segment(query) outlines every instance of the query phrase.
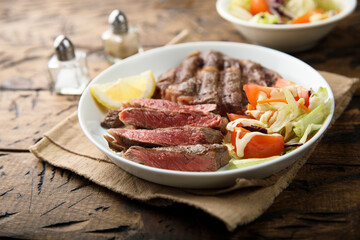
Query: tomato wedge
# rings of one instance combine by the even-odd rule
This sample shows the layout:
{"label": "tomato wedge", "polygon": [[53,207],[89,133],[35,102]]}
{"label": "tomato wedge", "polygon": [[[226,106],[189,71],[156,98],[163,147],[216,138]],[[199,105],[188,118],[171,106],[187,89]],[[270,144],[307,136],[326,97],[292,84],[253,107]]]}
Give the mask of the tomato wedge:
{"label": "tomato wedge", "polygon": [[255,107],[257,104],[257,103],[259,92],[264,92],[267,96],[269,99],[271,96],[271,92],[274,90],[280,91],[281,90],[273,87],[267,87],[259,85],[253,84],[245,84],[244,86],[244,90],[248,100],[251,105]]}
{"label": "tomato wedge", "polygon": [[267,0],[250,0],[250,13],[254,15],[255,15],[262,12],[269,12],[269,8],[267,2]]}
{"label": "tomato wedge", "polygon": [[[304,104],[307,108],[309,105],[309,96],[310,98],[309,92],[307,89],[301,86],[296,86],[297,91],[298,95],[295,99],[296,101],[300,98],[304,98],[305,102],[305,104]],[[286,80],[282,78],[278,78],[275,84],[275,88],[280,88],[289,86],[293,85],[297,85],[296,84],[290,81]]]}
{"label": "tomato wedge", "polygon": [[288,86],[294,85],[296,84],[292,82],[284,79],[282,78],[277,78],[276,82],[274,87],[277,88],[287,87]]}
{"label": "tomato wedge", "polygon": [[[252,137],[250,141],[247,144],[244,149],[244,154],[243,159],[252,158],[264,158],[279,155],[284,151],[284,140],[283,136],[279,135],[272,135],[260,134]],[[236,152],[236,143],[237,133],[235,132],[231,132],[231,144],[235,147],[234,151]],[[250,132],[250,131],[242,128],[238,128],[240,132],[239,135],[240,139]]]}
{"label": "tomato wedge", "polygon": [[297,87],[298,97],[294,99],[297,100],[300,98],[303,98],[305,100],[305,104],[304,104],[307,108],[309,105],[309,101],[310,95],[308,90],[300,86]]}

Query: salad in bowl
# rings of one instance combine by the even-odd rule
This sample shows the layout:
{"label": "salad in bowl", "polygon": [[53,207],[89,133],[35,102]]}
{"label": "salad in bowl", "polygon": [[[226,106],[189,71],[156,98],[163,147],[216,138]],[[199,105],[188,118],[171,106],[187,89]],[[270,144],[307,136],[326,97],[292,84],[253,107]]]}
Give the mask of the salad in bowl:
{"label": "salad in bowl", "polygon": [[329,18],[341,12],[340,6],[337,0],[232,0],[229,5],[228,10],[232,15],[241,19],[256,23],[271,24],[295,24],[315,22]]}
{"label": "salad in bowl", "polygon": [[273,48],[287,52],[297,52],[307,50],[313,47],[323,38],[331,32],[333,28],[353,12],[357,4],[357,0],[258,0],[217,0],[216,7],[217,11],[221,17],[233,25],[246,40],[256,44]]}

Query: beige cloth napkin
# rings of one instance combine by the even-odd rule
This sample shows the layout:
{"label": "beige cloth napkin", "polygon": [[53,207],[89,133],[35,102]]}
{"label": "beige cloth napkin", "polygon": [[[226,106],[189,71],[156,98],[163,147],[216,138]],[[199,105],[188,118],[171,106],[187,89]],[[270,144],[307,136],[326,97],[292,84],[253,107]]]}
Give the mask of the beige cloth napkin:
{"label": "beige cloth napkin", "polygon": [[[36,145],[30,147],[30,151],[38,158],[55,166],[72,171],[100,185],[130,198],[161,206],[177,203],[186,204],[202,210],[224,222],[230,232],[238,226],[245,224],[257,218],[272,204],[274,200],[290,183],[311,154],[315,147],[314,145],[305,156],[286,169],[265,179],[238,179],[234,186],[225,189],[205,190],[181,189],[159,185],[138,178],[124,171],[115,165],[85,137],[79,125],[76,112],[51,129]],[[331,73],[321,72],[332,88],[335,96],[336,109],[334,119],[338,118],[350,101],[355,90],[358,79],[352,79]]]}

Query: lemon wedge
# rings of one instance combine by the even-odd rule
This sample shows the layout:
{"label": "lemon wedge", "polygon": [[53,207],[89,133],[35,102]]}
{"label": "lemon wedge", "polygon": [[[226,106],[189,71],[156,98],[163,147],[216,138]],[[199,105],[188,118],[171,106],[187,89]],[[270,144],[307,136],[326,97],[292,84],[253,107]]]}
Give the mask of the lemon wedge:
{"label": "lemon wedge", "polygon": [[102,84],[94,84],[90,86],[90,91],[92,95],[99,103],[107,108],[112,109],[116,109],[120,108],[122,103],[128,101],[132,99],[143,98],[151,98],[155,91],[156,85],[155,79],[151,70],[149,70],[137,75],[121,78],[115,82],[108,83]]}

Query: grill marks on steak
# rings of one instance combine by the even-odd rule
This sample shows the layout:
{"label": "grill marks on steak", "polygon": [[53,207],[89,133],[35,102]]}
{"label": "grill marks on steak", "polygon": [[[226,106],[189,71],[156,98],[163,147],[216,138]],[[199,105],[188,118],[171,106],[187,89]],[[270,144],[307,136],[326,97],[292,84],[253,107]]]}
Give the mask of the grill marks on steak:
{"label": "grill marks on steak", "polygon": [[198,94],[191,103],[192,104],[197,103],[211,103],[218,104],[217,89],[218,84],[219,80],[219,73],[217,69],[212,67],[207,67],[202,70],[199,75],[199,81],[198,86],[199,84],[199,89]]}
{"label": "grill marks on steak", "polygon": [[206,113],[198,111],[176,111],[162,110],[146,108],[126,108],[120,112],[119,117],[122,122],[127,125],[134,125],[140,128],[144,128],[151,129],[171,127],[184,126],[214,127],[219,128],[223,126],[223,120],[220,115],[211,113]]}
{"label": "grill marks on steak", "polygon": [[219,99],[221,102],[222,110],[222,114],[230,113],[243,112],[245,111],[244,104],[242,103],[247,102],[246,97],[243,91],[243,80],[241,82],[242,74],[239,62],[233,59],[227,58],[225,62],[226,69],[222,72],[218,95]]}
{"label": "grill marks on steak", "polygon": [[196,92],[196,78],[197,70],[203,65],[202,60],[199,56],[199,52],[195,52],[187,57],[178,67],[169,70],[161,75],[157,82],[157,95],[159,95],[163,98],[175,102],[182,102],[178,101],[178,97],[183,96],[193,96]]}
{"label": "grill marks on steak", "polygon": [[201,127],[172,127],[168,128],[161,128],[152,130],[144,129],[127,129],[123,128],[115,129],[111,129],[107,132],[114,138],[111,142],[114,143],[114,146],[121,145],[120,149],[128,148],[134,145],[144,146],[145,147],[168,146],[186,145],[205,144],[221,143],[223,139],[223,136],[220,131],[211,128]]}
{"label": "grill marks on steak", "polygon": [[264,67],[258,63],[248,60],[240,60],[241,66],[242,67],[244,76],[243,77],[244,84],[256,84],[264,86],[268,86],[270,87],[274,86],[276,81],[280,76],[279,74],[271,70]]}
{"label": "grill marks on steak", "polygon": [[124,153],[124,157],[135,162],[149,166],[164,169],[184,171],[195,171],[199,172],[210,171],[215,171],[229,163],[230,157],[226,147],[220,144],[212,144],[210,145],[199,145],[179,146],[169,147],[149,148],[145,148],[138,146],[132,146]]}
{"label": "grill marks on steak", "polygon": [[[159,76],[157,86],[158,97],[183,104],[213,103],[218,105],[219,112],[224,116],[227,112],[243,114],[246,108],[248,102],[243,91],[243,85],[249,83],[253,83],[266,86],[274,86],[276,79],[281,76],[275,72],[249,60],[239,60],[228,57],[217,51],[210,50],[202,52],[196,52],[188,56],[178,67],[171,69]],[[191,69],[188,64],[194,64]]]}

